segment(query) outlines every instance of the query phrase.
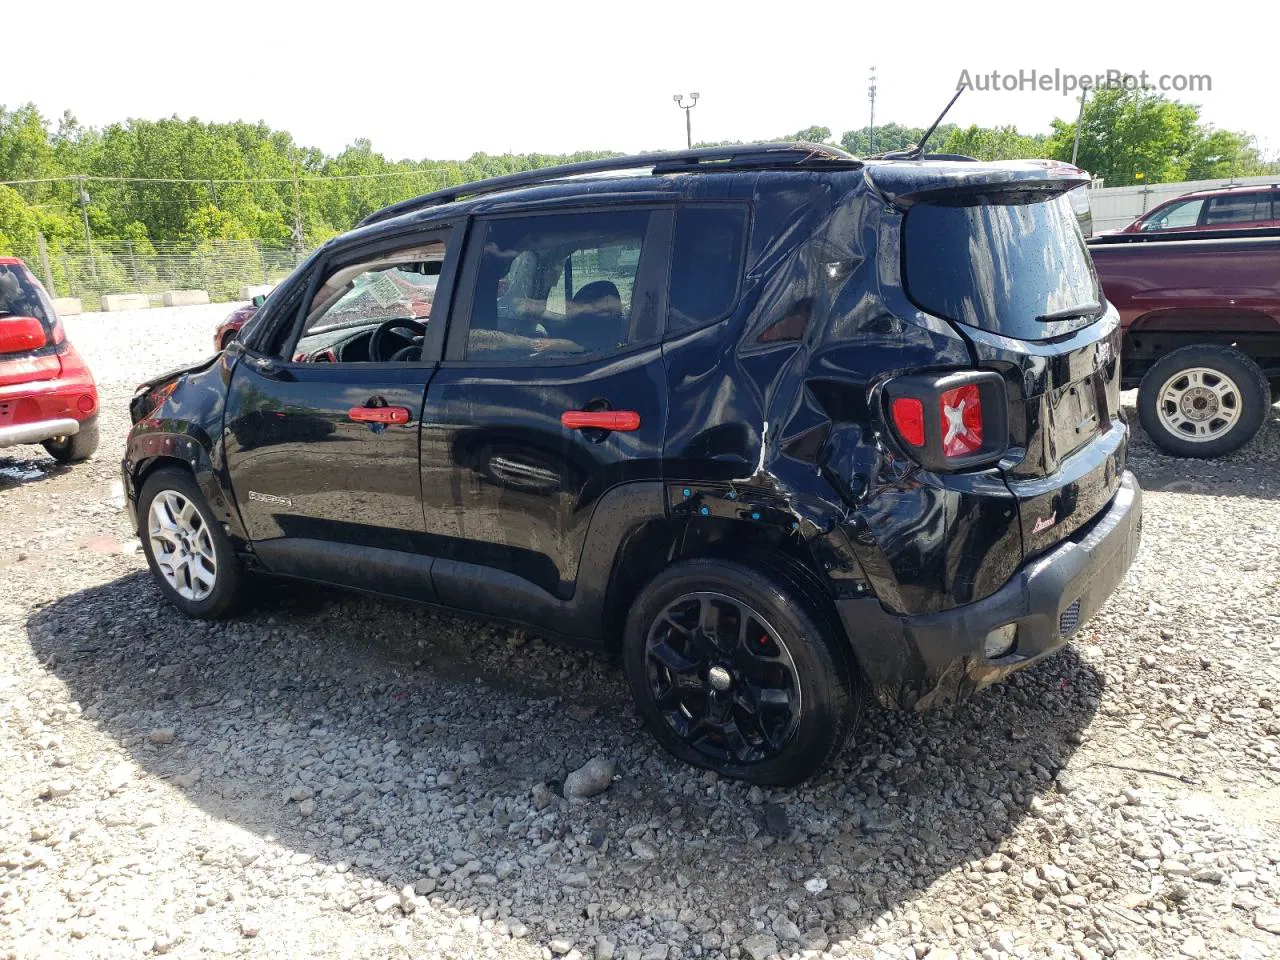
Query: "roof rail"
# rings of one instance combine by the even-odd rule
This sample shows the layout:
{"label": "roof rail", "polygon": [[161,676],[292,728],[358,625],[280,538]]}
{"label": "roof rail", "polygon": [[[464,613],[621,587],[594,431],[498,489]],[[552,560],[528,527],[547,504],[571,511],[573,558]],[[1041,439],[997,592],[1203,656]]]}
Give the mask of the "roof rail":
{"label": "roof rail", "polygon": [[844,169],[857,169],[862,163],[850,153],[834,146],[798,141],[719,146],[605,158],[559,165],[518,172],[449,187],[390,205],[365,217],[358,225],[363,226],[383,221],[411,212],[453,202],[464,197],[475,197],[581,175],[635,169],[652,168],[654,174],[707,171],[749,167],[776,168],[826,166],[834,165]]}

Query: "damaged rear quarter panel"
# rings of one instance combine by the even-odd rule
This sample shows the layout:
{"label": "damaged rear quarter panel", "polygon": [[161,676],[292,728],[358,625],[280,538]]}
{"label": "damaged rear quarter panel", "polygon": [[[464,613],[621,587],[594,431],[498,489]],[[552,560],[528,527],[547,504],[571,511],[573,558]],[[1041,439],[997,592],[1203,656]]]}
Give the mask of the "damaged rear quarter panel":
{"label": "damaged rear quarter panel", "polygon": [[756,184],[753,228],[742,292],[736,311],[725,320],[668,342],[664,348],[672,404],[665,451],[673,511],[697,518],[705,498],[733,500],[732,517],[777,525],[782,535],[801,537],[837,597],[874,595],[895,613],[933,612],[984,597],[1005,582],[1021,560],[1022,550],[1015,503],[997,470],[943,477],[923,471],[882,436],[870,401],[875,383],[893,374],[973,366],[967,345],[950,325],[915,308],[901,291],[900,216],[858,172],[838,176],[760,175]]}

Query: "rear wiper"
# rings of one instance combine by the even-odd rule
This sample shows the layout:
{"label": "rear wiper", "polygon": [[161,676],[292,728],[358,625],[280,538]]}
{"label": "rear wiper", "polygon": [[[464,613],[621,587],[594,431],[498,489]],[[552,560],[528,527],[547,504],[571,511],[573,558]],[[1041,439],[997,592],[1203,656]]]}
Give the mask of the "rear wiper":
{"label": "rear wiper", "polygon": [[1039,322],[1050,322],[1068,320],[1096,314],[1101,310],[1101,304],[1097,302],[1088,302],[1041,315],[1034,318]]}

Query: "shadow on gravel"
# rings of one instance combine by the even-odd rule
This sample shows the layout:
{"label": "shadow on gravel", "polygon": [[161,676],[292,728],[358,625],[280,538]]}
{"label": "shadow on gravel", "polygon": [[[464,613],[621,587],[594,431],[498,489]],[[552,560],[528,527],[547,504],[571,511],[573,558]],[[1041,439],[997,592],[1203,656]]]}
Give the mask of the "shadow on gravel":
{"label": "shadow on gravel", "polygon": [[1129,468],[1135,472],[1144,489],[1156,492],[1184,493],[1214,496],[1236,496],[1263,499],[1280,499],[1280,406],[1273,406],[1265,423],[1255,438],[1239,450],[1214,459],[1177,458],[1166,454],[1152,442],[1139,423],[1136,411],[1130,407],[1126,411],[1132,431],[1128,455]]}
{"label": "shadow on gravel", "polygon": [[0,492],[26,484],[57,476],[70,471],[70,465],[61,465],[51,458],[40,454],[29,456],[7,456],[0,453]]}
{"label": "shadow on gravel", "polygon": [[[827,776],[797,789],[760,791],[682,766],[668,758],[640,728],[618,668],[605,657],[555,647],[503,628],[314,588],[281,588],[249,618],[214,626],[188,621],[162,601],[145,573],[55,600],[29,618],[32,649],[95,723],[151,775],[169,779],[203,810],[314,857],[317,868],[346,863],[354,873],[399,885],[421,881],[435,904],[486,916],[513,914],[545,943],[548,922],[589,948],[595,927],[622,945],[663,941],[684,951],[736,944],[761,922],[787,945],[855,939],[887,909],[917,899],[943,873],[994,853],[1040,793],[1071,786],[1055,780],[1098,706],[1103,679],[1069,649],[962,705],[920,716],[871,711],[859,736]],[[564,776],[595,754],[615,758],[620,777],[604,795],[572,806],[554,796]],[[383,887],[362,896],[352,883],[335,906],[366,914]],[[173,726],[174,743],[153,744],[149,731]],[[102,790],[102,805],[129,803]],[[309,883],[299,897],[326,895]]]}

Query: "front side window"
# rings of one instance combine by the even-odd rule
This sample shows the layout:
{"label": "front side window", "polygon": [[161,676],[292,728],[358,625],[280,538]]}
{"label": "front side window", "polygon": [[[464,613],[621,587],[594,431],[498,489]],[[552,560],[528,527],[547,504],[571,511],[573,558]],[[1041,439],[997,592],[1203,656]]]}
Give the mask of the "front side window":
{"label": "front side window", "polygon": [[466,359],[478,361],[544,360],[561,361],[613,353],[636,341],[641,311],[639,292],[643,284],[642,262],[653,214],[649,211],[619,210],[500,219],[483,224],[483,251],[477,269],[466,350]]}
{"label": "front side window", "polygon": [[311,299],[301,335],[292,353],[296,362],[417,362],[420,358],[445,253],[445,243],[437,241],[377,255],[333,270]]}
{"label": "front side window", "polygon": [[1204,200],[1194,199],[1175,204],[1151,216],[1148,220],[1144,221],[1141,228],[1144,232],[1152,231],[1182,229],[1197,226]]}

